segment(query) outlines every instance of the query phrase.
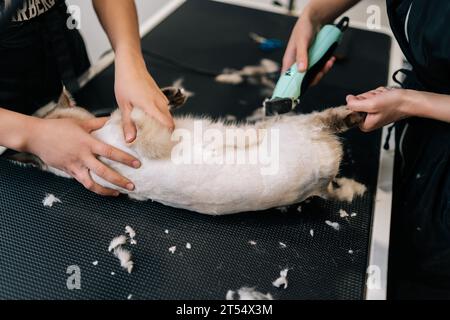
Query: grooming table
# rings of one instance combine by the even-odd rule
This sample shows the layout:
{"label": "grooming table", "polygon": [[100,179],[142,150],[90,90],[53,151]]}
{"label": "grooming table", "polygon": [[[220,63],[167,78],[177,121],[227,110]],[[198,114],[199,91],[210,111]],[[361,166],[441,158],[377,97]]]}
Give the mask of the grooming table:
{"label": "grooming table", "polygon": [[[281,209],[219,217],[213,217],[168,207],[157,203],[133,201],[124,196],[116,199],[103,198],[89,192],[76,182],[0,160],[0,299],[152,299],[224,299],[227,291],[249,286],[265,293],[270,292],[275,299],[363,299],[367,297],[366,272],[373,256],[376,201],[379,197],[379,174],[382,131],[366,134],[353,130],[342,136],[345,146],[342,176],[353,178],[368,186],[368,193],[351,204],[313,199],[305,203]],[[257,64],[263,58],[281,61],[283,49],[269,54],[259,50],[247,34],[254,32],[272,38],[287,40],[296,18],[278,13],[205,0],[172,1],[144,26],[142,43],[144,49],[196,67],[218,72],[225,68],[237,68]],[[383,33],[351,28],[345,36],[350,37],[345,60],[339,62],[317,87],[311,89],[303,100],[301,113],[345,103],[345,94],[362,92],[387,84],[390,65],[391,37]],[[231,114],[242,120],[260,106],[264,98],[260,87],[247,84],[236,86],[215,83],[212,78],[189,72],[148,56],[147,63],[154,77],[161,86],[166,86],[183,77],[186,89],[195,93],[178,114],[209,115],[216,118]],[[81,80],[85,87],[75,96],[79,104],[97,110],[114,107],[113,80],[114,72],[109,54]],[[135,267],[131,275],[121,269],[118,260],[106,250],[113,237],[123,234],[127,224],[137,231],[137,246],[130,246]],[[66,284],[71,266],[77,266],[81,273],[81,289],[69,290]],[[284,268],[289,268],[287,290],[273,288],[272,283]],[[49,208],[41,204],[47,194],[53,194],[62,201]],[[338,232],[326,224],[326,220],[340,223],[341,228]],[[339,209],[358,215],[344,219],[339,216]],[[383,298],[385,283],[384,277],[378,289]],[[387,248],[374,256],[387,257]],[[388,222],[390,205],[384,202]],[[384,200],[389,198],[389,190],[384,190]],[[173,255],[168,250],[173,246],[178,247]],[[386,270],[380,270],[383,278]]]}

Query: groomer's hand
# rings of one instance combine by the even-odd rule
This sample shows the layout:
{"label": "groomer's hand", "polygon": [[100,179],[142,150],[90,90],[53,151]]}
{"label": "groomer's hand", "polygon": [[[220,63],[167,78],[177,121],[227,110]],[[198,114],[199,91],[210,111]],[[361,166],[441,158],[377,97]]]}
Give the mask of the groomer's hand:
{"label": "groomer's hand", "polygon": [[132,182],[123,177],[101,162],[96,158],[99,156],[115,161],[120,162],[131,167],[138,168],[141,164],[137,159],[122,151],[95,139],[90,133],[103,127],[108,118],[98,118],[93,120],[83,121],[71,119],[59,119],[55,120],[39,119],[30,120],[29,131],[26,141],[25,151],[29,152],[38,156],[48,165],[61,170],[73,177],[88,189],[98,194],[108,196],[118,196],[119,192],[114,190],[105,188],[95,183],[91,177],[90,172],[94,173],[105,180],[115,185],[124,189],[133,190],[134,186]]}
{"label": "groomer's hand", "polygon": [[169,110],[168,100],[149,73],[141,55],[124,54],[116,53],[115,90],[116,98],[122,113],[123,129],[126,142],[130,143],[135,140],[137,131],[135,126],[131,118],[131,113],[133,108],[137,107],[142,109],[149,115],[160,122],[170,130],[174,130],[174,122]]}
{"label": "groomer's hand", "polygon": [[[285,72],[296,62],[300,72],[306,72],[309,62],[308,57],[308,52],[311,44],[321,27],[321,25],[313,16],[307,8],[306,8],[298,20],[293,30],[284,56],[283,61],[282,71]],[[317,75],[311,84],[312,85],[316,85],[323,77],[327,73],[328,73],[335,63],[336,58],[332,57],[325,65],[323,69]]]}
{"label": "groomer's hand", "polygon": [[369,132],[380,128],[386,125],[408,117],[410,116],[409,109],[409,105],[410,105],[408,97],[410,91],[402,89],[389,89],[384,87],[380,87],[376,89],[356,96],[352,95],[347,96],[346,101],[347,99],[348,108],[354,111],[367,113],[367,116],[364,122],[360,125],[360,129],[365,132]]}

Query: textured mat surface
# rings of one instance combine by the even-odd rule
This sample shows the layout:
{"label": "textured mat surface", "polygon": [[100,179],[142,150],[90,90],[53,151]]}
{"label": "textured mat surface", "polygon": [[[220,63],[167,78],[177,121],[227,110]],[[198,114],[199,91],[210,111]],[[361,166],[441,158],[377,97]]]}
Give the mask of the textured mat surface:
{"label": "textured mat surface", "polygon": [[[126,299],[131,294],[133,299],[223,299],[229,289],[251,286],[263,292],[269,292],[277,299],[362,299],[363,291],[380,144],[380,132],[364,135],[356,130],[344,135],[346,153],[342,174],[367,184],[370,192],[350,205],[314,199],[306,203],[288,208],[287,212],[275,210],[224,217],[211,217],[166,207],[157,203],[129,201],[126,197],[107,200],[90,193],[73,181],[63,179],[29,168],[22,168],[0,159],[0,299],[34,298],[75,299]],[[143,39],[144,48],[202,68],[218,71],[226,67],[240,68],[245,65],[254,64],[264,57],[279,61],[283,51],[265,55],[249,40],[248,33],[252,31],[268,37],[275,37],[286,40],[295,20],[289,17],[206,1],[190,0]],[[351,30],[347,59],[338,64],[320,85],[310,90],[303,102],[302,112],[344,103],[345,94],[362,92],[387,83],[389,37],[371,32]],[[242,119],[262,102],[261,88],[249,85],[233,86],[215,84],[210,78],[191,74],[149,58],[148,64],[159,84],[168,85],[183,76],[186,88],[197,93],[180,112],[222,116],[230,113]],[[113,90],[113,67],[106,70],[76,96],[79,102],[93,109],[100,109],[114,105]],[[136,229],[138,245],[130,247],[136,267],[131,275],[120,269],[118,261],[106,250],[113,236],[123,234],[126,224]],[[69,290],[66,285],[68,267],[76,265],[81,269],[81,290]],[[275,289],[271,284],[285,267],[290,268],[288,290]],[[48,192],[62,200],[51,208],[45,208],[41,203]],[[357,213],[356,217],[345,219],[339,217],[339,209]],[[325,224],[325,220],[338,221],[342,227],[339,232]],[[177,245],[174,255],[167,249]],[[190,250],[185,247],[188,242],[193,246]]]}

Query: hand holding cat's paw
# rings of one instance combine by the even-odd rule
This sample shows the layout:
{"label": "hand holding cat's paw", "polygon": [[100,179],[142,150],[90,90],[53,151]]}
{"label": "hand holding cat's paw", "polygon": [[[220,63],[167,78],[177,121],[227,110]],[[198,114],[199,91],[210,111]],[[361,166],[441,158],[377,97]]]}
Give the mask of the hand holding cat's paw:
{"label": "hand holding cat's paw", "polygon": [[367,113],[365,120],[360,125],[360,129],[365,132],[369,132],[380,128],[386,125],[408,117],[406,110],[407,105],[405,97],[407,91],[402,89],[390,89],[383,87],[355,96],[351,95],[347,96],[347,105],[350,110],[358,112]]}

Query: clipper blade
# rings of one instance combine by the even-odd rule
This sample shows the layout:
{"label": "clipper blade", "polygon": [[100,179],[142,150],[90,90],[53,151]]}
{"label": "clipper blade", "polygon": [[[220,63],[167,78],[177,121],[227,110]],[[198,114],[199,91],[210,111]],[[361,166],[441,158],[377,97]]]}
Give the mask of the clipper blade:
{"label": "clipper blade", "polygon": [[266,116],[271,116],[288,113],[292,111],[298,104],[298,100],[297,99],[285,98],[273,98],[275,99],[267,100],[264,103],[264,104]]}

